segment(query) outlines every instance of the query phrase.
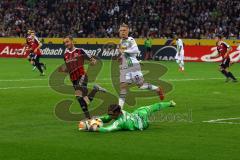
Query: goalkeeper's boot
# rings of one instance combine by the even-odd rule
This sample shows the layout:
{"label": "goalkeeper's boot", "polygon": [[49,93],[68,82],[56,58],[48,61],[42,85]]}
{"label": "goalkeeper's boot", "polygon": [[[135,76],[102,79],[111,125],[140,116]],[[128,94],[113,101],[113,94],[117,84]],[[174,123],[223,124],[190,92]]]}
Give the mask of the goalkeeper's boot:
{"label": "goalkeeper's boot", "polygon": [[176,105],[176,104],[172,99],[170,102],[170,107],[175,107]]}
{"label": "goalkeeper's boot", "polygon": [[96,83],[93,87],[94,90],[99,91],[105,93],[107,92],[107,90],[99,85],[97,84]]}
{"label": "goalkeeper's boot", "polygon": [[44,72],[39,75],[41,76],[45,76],[45,73]]}
{"label": "goalkeeper's boot", "polygon": [[164,90],[160,87],[159,87],[157,92],[159,96],[160,100],[164,100],[165,96],[164,98]]}

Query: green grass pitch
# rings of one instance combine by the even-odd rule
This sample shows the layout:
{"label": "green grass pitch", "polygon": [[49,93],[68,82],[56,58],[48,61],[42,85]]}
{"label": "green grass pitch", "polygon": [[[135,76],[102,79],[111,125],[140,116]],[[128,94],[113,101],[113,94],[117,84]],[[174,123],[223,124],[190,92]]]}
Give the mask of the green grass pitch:
{"label": "green grass pitch", "polygon": [[[39,76],[38,72],[31,71],[32,67],[25,59],[8,59],[0,58],[0,109],[0,160],[60,160],[121,159],[131,159],[178,160],[235,160],[239,159],[240,155],[240,83],[226,83],[222,75],[217,71],[218,63],[186,63],[186,74],[178,73],[176,62],[152,62],[155,63],[160,63],[168,68],[168,72],[160,78],[166,80],[174,86],[172,91],[166,95],[166,100],[175,100],[177,104],[177,108],[171,108],[161,111],[167,115],[190,114],[192,121],[175,121],[153,122],[147,130],[143,131],[122,131],[104,134],[97,133],[79,132],[77,129],[77,122],[67,122],[59,120],[54,114],[54,105],[63,99],[74,99],[74,95],[66,95],[57,93],[48,87],[48,77],[58,65],[63,63],[63,59],[41,59],[48,65],[47,76],[43,77]],[[109,81],[106,80],[106,76],[110,78],[110,65],[109,61],[104,61],[104,66],[96,82],[100,84],[114,94],[116,93]],[[158,98],[146,98],[138,99],[136,107],[153,103],[158,102]],[[240,65],[235,63],[232,67],[232,72],[238,77],[240,77]],[[73,111],[80,112],[80,108],[76,101],[71,107]],[[213,123],[204,123],[203,121],[215,120],[224,119]],[[98,103],[95,99],[92,105]],[[155,68],[157,74],[159,68]],[[128,110],[128,106],[124,109]]]}

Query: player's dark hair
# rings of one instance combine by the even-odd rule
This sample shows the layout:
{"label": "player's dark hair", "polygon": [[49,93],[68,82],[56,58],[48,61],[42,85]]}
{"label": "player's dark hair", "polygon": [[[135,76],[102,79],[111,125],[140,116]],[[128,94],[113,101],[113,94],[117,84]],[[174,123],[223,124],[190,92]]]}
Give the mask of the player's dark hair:
{"label": "player's dark hair", "polygon": [[218,34],[215,36],[220,39],[222,39],[222,35]]}
{"label": "player's dark hair", "polygon": [[120,105],[116,104],[111,104],[108,108],[108,113],[120,113],[121,112],[121,108]]}
{"label": "player's dark hair", "polygon": [[67,38],[71,40],[72,41],[73,41],[73,37],[71,35],[68,35],[64,37]]}

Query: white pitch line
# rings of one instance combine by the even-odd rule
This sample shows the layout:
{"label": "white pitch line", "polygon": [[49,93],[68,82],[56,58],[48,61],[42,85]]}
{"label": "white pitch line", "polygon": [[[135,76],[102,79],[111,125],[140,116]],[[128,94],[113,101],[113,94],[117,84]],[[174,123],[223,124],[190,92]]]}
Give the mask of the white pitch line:
{"label": "white pitch line", "polygon": [[[25,89],[40,88],[51,88],[51,86],[47,85],[44,86],[44,85],[40,86],[26,86],[12,87],[0,87],[0,90],[17,89]],[[58,86],[52,86],[55,87],[61,87],[66,85],[60,85]],[[99,83],[102,84],[111,84],[109,83]],[[92,84],[94,83],[90,83],[88,84]],[[71,87],[71,84],[67,84],[70,85]]]}
{"label": "white pitch line", "polygon": [[47,79],[12,79],[6,80],[8,79],[3,79],[1,80],[0,78],[0,82],[11,82],[24,81],[38,81],[49,80]]}
{"label": "white pitch line", "polygon": [[[225,78],[193,78],[191,79],[161,79],[164,81],[176,82],[193,81],[197,81],[214,80],[221,80]],[[39,88],[46,88],[51,86],[21,86],[19,87],[1,87],[0,90],[15,89],[22,89]],[[1,80],[0,78],[0,82],[11,82],[24,81],[22,82],[27,81],[45,81],[49,79],[19,79]],[[96,83],[103,84],[113,84],[110,82],[104,82],[102,83],[98,82]],[[104,78],[106,79],[97,79],[100,80],[105,81],[109,81],[112,79],[108,79]],[[240,78],[240,77],[236,77],[239,78]],[[90,82],[89,84],[91,84]]]}
{"label": "white pitch line", "polygon": [[224,124],[240,124],[240,121],[239,123],[233,122],[208,122],[211,123]]}
{"label": "white pitch line", "polygon": [[240,119],[240,117],[234,117],[236,118],[231,118],[217,119],[213,120],[203,121],[201,122],[208,123],[215,123],[228,124],[240,124],[240,121],[239,123],[237,122],[225,122],[223,121],[232,120],[236,120]]}
{"label": "white pitch line", "polygon": [[[171,82],[178,81],[198,81],[213,80],[221,80],[226,78],[188,78],[186,79],[161,79],[159,80],[168,81],[173,81]],[[4,79],[0,79],[0,82],[10,82],[25,81],[45,81],[50,79],[8,79],[10,80]],[[100,78],[96,80],[106,81],[110,81],[112,79],[108,78]],[[240,77],[236,77],[239,78],[240,78]],[[146,77],[145,79],[147,79]]]}
{"label": "white pitch line", "polygon": [[4,90],[13,89],[25,89],[38,88],[47,88],[50,86],[26,86],[22,87],[4,87],[0,88],[0,90]]}
{"label": "white pitch line", "polygon": [[[180,79],[166,79],[166,81],[173,81],[171,82],[178,81],[199,81],[212,80],[221,80],[226,78],[222,78],[218,77],[220,78],[194,78]],[[240,77],[236,77],[236,78],[240,78]]]}

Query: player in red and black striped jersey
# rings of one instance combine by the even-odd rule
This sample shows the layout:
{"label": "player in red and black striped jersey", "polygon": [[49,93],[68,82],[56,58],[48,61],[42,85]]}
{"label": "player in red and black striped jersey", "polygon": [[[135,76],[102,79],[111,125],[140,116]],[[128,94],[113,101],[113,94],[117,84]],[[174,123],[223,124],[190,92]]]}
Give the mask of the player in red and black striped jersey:
{"label": "player in red and black striped jersey", "polygon": [[84,60],[86,56],[94,66],[96,63],[96,59],[95,59],[90,55],[80,48],[76,48],[74,45],[72,37],[68,36],[69,37],[64,38],[64,44],[66,48],[64,55],[64,59],[66,67],[64,68],[62,67],[58,70],[61,72],[68,72],[74,88],[75,90],[75,95],[85,115],[85,117],[91,119],[90,114],[88,110],[88,105],[93,99],[95,95],[98,91],[106,92],[106,90],[98,85],[94,85],[94,87],[92,91],[88,94],[88,90],[87,85],[88,81],[88,77],[84,69]]}
{"label": "player in red and black striped jersey", "polygon": [[43,68],[46,69],[46,65],[40,62],[40,58],[42,53],[40,49],[42,45],[41,43],[35,35],[35,32],[30,30],[28,32],[28,37],[26,39],[26,46],[27,50],[26,50],[27,52],[29,61],[35,66],[36,66],[39,71],[41,76],[45,75],[43,71]]}
{"label": "player in red and black striped jersey", "polygon": [[34,71],[36,68],[36,66],[33,60],[33,59],[35,55],[32,50],[30,46],[31,45],[28,45],[29,38],[32,31],[30,30],[28,30],[26,39],[25,48],[26,53],[28,61],[32,64],[33,68],[32,70]]}
{"label": "player in red and black striped jersey", "polygon": [[227,83],[231,78],[233,82],[237,82],[236,78],[234,76],[229,70],[230,65],[231,61],[229,54],[232,49],[228,44],[223,41],[221,36],[219,35],[217,35],[215,39],[216,39],[217,50],[219,55],[222,57],[222,62],[221,62],[219,70],[220,70],[223,75],[227,78],[226,81]]}

